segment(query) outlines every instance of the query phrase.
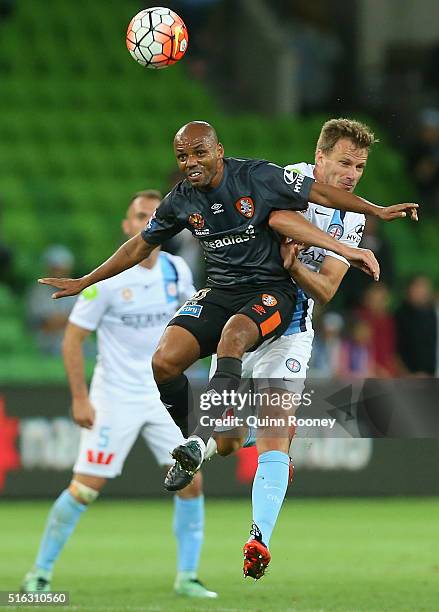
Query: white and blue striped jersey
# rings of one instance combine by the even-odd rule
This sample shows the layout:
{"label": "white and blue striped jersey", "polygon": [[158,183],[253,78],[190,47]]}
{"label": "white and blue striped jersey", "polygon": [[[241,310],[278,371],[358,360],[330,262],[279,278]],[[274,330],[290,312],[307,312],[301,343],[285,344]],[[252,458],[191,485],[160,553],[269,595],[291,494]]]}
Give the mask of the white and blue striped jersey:
{"label": "white and blue striped jersey", "polygon": [[[365,220],[364,215],[351,212],[345,212],[315,204],[310,202],[307,210],[302,213],[306,219],[321,230],[328,233],[334,238],[352,247],[358,247],[364,230]],[[314,300],[298,287],[296,307],[290,324],[284,335],[289,335],[312,330],[312,314],[314,306]],[[348,261],[340,255],[319,247],[309,247],[299,253],[299,261],[315,272],[319,272],[325,256],[333,257],[344,262],[349,266]],[[307,176],[314,178],[314,165],[303,162],[287,166],[288,171],[295,170]]]}
{"label": "white and blue striped jersey", "polygon": [[93,377],[93,385],[108,383],[130,393],[143,393],[147,391],[156,391],[151,365],[151,357],[167,324],[181,304],[194,294],[195,290],[190,269],[182,258],[161,252],[154,267],[150,269],[137,265],[113,277],[100,282],[84,290],[79,297],[69,317],[69,321],[85,329],[92,331],[97,330],[97,341],[98,355]]}

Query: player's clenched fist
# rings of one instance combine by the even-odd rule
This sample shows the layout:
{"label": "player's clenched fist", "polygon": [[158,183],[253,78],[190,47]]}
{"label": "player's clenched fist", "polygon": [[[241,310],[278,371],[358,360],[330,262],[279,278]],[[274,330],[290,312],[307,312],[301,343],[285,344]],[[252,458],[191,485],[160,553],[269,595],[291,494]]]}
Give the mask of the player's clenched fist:
{"label": "player's clenched fist", "polygon": [[284,238],[281,243],[280,248],[280,253],[283,260],[283,264],[285,269],[291,274],[294,272],[294,266],[297,261],[297,258],[301,250],[303,250],[304,246],[305,245],[297,243],[293,240]]}
{"label": "player's clenched fist", "polygon": [[373,277],[375,281],[379,281],[380,271],[379,264],[373,252],[367,249],[347,247],[347,250],[345,256],[352,265],[358,268],[367,274]]}
{"label": "player's clenched fist", "polygon": [[95,411],[91,403],[88,398],[77,399],[73,399],[72,410],[72,414],[74,422],[80,426],[89,429],[91,429],[94,423],[95,417]]}

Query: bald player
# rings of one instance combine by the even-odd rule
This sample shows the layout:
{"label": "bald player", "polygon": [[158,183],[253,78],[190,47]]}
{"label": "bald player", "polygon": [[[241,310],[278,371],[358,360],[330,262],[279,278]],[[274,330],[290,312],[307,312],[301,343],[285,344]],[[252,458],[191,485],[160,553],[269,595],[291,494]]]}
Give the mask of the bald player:
{"label": "bald player", "polygon": [[[161,398],[174,420],[186,435],[189,384],[184,371],[199,358],[218,352],[217,369],[205,391],[213,396],[238,388],[241,375],[241,360],[244,352],[254,350],[267,339],[280,337],[289,325],[296,302],[297,288],[284,266],[280,254],[278,232],[299,242],[331,250],[377,279],[379,275],[379,267],[372,253],[340,243],[308,222],[299,212],[306,210],[309,201],[341,210],[373,215],[387,221],[407,216],[416,217],[416,204],[400,204],[384,208],[370,203],[346,191],[315,182],[312,178],[263,160],[245,160],[226,157],[213,127],[206,123],[196,121],[183,126],[174,137],[174,150],[178,165],[185,177],[163,200],[145,229],[123,245],[105,262],[90,273],[78,279],[62,279],[46,278],[39,281],[59,288],[53,298],[75,295],[89,285],[117,274],[141,261],[163,242],[187,227],[200,242],[206,256],[207,285],[185,303],[168,325],[153,356],[152,367]],[[176,462],[165,480],[165,487],[175,491],[178,472],[184,470],[195,473],[203,461],[206,443],[225,407],[217,403],[210,408],[208,423],[199,423],[187,442],[175,448],[172,454]],[[269,477],[283,481],[288,479],[289,455],[281,451],[268,451],[258,459]],[[265,312],[252,309],[256,304],[263,304]]]}

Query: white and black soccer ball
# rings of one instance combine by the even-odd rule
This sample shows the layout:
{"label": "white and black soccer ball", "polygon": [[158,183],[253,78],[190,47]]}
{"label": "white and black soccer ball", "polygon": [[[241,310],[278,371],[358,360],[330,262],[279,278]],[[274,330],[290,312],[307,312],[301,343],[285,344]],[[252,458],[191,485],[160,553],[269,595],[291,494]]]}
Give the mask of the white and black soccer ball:
{"label": "white and black soccer ball", "polygon": [[187,29],[183,21],[175,12],[168,8],[158,7],[143,10],[133,17],[129,24],[126,37],[126,45],[132,57],[140,64],[148,68],[157,69],[165,68],[179,61],[185,54],[188,44],[188,34]]}

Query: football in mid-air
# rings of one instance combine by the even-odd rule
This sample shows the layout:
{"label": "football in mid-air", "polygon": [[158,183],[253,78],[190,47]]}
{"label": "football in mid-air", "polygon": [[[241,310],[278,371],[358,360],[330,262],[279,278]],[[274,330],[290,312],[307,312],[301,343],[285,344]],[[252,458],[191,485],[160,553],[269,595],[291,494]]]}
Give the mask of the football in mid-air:
{"label": "football in mid-air", "polygon": [[127,48],[134,59],[143,66],[153,69],[165,68],[179,61],[185,54],[188,44],[188,32],[183,20],[171,9],[160,7],[154,7],[141,11],[133,17],[128,26],[126,38]]}

